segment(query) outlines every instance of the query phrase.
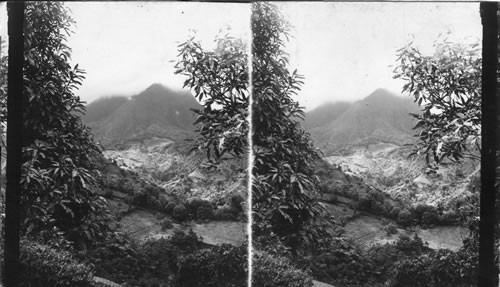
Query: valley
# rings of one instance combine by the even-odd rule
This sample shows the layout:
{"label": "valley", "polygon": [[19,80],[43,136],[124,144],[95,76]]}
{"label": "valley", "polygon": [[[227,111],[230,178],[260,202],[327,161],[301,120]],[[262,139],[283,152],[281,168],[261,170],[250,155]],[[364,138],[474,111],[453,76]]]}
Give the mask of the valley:
{"label": "valley", "polygon": [[[396,128],[383,121],[394,121],[398,117],[405,117],[399,111],[403,102],[409,105],[405,110],[414,110],[413,103],[404,101],[380,89],[359,103],[340,103],[318,108],[320,115],[315,115],[316,109],[306,115],[306,126],[319,146],[323,149],[324,156],[317,164],[316,171],[321,187],[319,199],[332,218],[332,225],[339,239],[346,240],[351,248],[359,248],[361,254],[370,254],[381,248],[396,248],[405,242],[433,250],[459,251],[469,234],[468,228],[459,222],[464,211],[457,207],[474,194],[478,180],[477,167],[472,163],[442,167],[434,174],[427,174],[424,159],[417,157],[407,157],[411,150],[406,144],[412,142],[411,119]],[[219,246],[224,243],[239,247],[245,242],[247,227],[244,213],[246,209],[246,186],[245,161],[230,159],[214,169],[206,166],[206,158],[196,151],[191,151],[189,138],[165,137],[162,132],[138,136],[135,132],[113,140],[107,139],[104,151],[105,194],[117,219],[116,229],[138,243],[171,238],[177,232],[194,232],[206,246]],[[188,211],[189,215],[180,219],[172,210],[173,206],[183,205],[189,210],[193,201],[210,202],[214,211],[208,211],[209,217],[199,217],[198,211]],[[342,281],[313,276],[317,287],[328,283],[336,286],[347,286]],[[332,139],[346,135],[339,130],[350,131],[349,140],[339,144],[332,144]],[[377,115],[385,114],[374,123],[367,123],[371,118],[358,117],[357,113]],[[240,210],[244,214],[236,216],[224,214],[231,208],[236,212]],[[242,199],[240,207],[235,207],[232,202],[235,196]],[[163,118],[161,123],[148,120],[151,125],[159,126],[166,125]],[[338,125],[339,121],[344,123],[344,128],[325,129]],[[137,188],[145,190],[148,195],[143,198]],[[335,114],[324,111],[331,108],[341,114]],[[399,112],[391,115],[390,107]],[[97,133],[102,139],[109,135]],[[136,102],[148,103],[139,98]],[[133,125],[128,130],[138,130]],[[341,120],[344,116],[351,120]],[[322,137],[314,137],[319,132]],[[383,105],[374,103],[384,101]],[[152,113],[149,118],[156,119]],[[186,136],[191,129],[186,129]]]}
{"label": "valley", "polygon": [[[498,20],[497,6],[480,3],[459,5],[408,3],[282,3],[253,1],[249,3],[129,3],[106,3],[100,4],[30,1],[0,5],[8,19],[7,51],[0,58],[0,101],[2,136],[0,156],[8,157],[8,167],[2,160],[0,177],[6,188],[0,187],[1,239],[0,278],[6,286],[78,287],[457,287],[492,286],[498,278],[498,228],[487,214],[495,205],[495,176],[494,139],[481,125],[494,117],[482,100],[494,100],[494,66],[483,64],[496,58],[487,25]],[[96,25],[96,16],[104,25]]]}
{"label": "valley", "polygon": [[[226,246],[238,251],[247,243],[247,187],[246,160],[227,158],[215,168],[210,165],[204,154],[197,150],[192,150],[193,127],[194,118],[188,109],[197,107],[192,96],[177,92],[156,84],[130,99],[105,98],[89,104],[86,120],[103,148],[101,157],[97,159],[97,166],[101,173],[101,195],[106,198],[110,215],[109,227],[119,236],[96,249],[113,250],[113,240],[119,240],[120,248],[144,256],[156,256],[148,251],[149,246],[166,244],[170,256],[178,257],[199,252],[214,252]],[[152,276],[126,272],[128,264],[118,269],[112,268],[113,263],[92,252],[91,258],[99,262],[96,276],[127,286],[141,280],[170,282],[177,271],[173,266],[163,270],[167,273]],[[143,270],[155,269],[153,262],[145,264]],[[173,260],[163,257],[165,263]],[[171,264],[182,264],[178,261]]]}
{"label": "valley", "polygon": [[[359,255],[377,261],[378,252],[398,248],[409,242],[416,245],[412,248],[428,248],[434,252],[463,252],[464,244],[470,238],[469,221],[476,216],[473,205],[478,200],[479,176],[479,163],[471,160],[465,160],[458,164],[442,165],[430,172],[423,156],[411,155],[415,122],[410,118],[409,113],[419,110],[415,103],[379,88],[366,98],[354,103],[328,103],[307,113],[304,124],[306,131],[310,132],[316,146],[320,148],[323,156],[316,166],[316,174],[319,178],[320,188],[319,199],[339,228],[335,229],[337,236],[346,239],[354,249],[360,248]],[[315,279],[338,286],[351,286],[337,276],[329,277],[324,274],[329,269],[312,267]],[[379,286],[381,279],[374,279],[370,286]]]}
{"label": "valley", "polygon": [[[433,249],[448,249],[456,252],[462,245],[462,241],[467,237],[469,232],[466,228],[459,226],[436,226],[423,228],[421,227],[405,228],[397,227],[396,222],[387,218],[375,216],[370,214],[361,214],[353,218],[352,217],[355,211],[344,206],[325,203],[327,209],[333,216],[346,216],[352,218],[345,221],[344,230],[342,235],[350,239],[364,249],[368,249],[373,246],[379,244],[393,243],[397,241],[400,236],[419,237]],[[343,211],[338,211],[339,208]]]}

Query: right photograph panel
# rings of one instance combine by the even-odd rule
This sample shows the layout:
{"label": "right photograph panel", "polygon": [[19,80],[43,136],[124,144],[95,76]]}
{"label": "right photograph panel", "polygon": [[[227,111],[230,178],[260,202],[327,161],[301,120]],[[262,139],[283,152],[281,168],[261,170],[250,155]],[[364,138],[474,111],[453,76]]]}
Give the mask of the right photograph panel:
{"label": "right photograph panel", "polygon": [[482,30],[479,3],[252,3],[252,145],[253,149],[252,184],[252,286],[476,286],[478,275],[478,245],[481,137],[481,44]]}

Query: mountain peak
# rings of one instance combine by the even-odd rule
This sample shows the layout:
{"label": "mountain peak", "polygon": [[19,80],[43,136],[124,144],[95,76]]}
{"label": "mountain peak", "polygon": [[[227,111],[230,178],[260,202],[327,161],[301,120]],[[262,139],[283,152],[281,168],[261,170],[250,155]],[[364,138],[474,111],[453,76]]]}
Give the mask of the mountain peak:
{"label": "mountain peak", "polygon": [[137,94],[132,97],[134,100],[145,101],[151,101],[158,102],[159,104],[165,101],[179,101],[183,102],[187,99],[184,98],[190,98],[190,100],[195,101],[194,97],[193,97],[189,91],[183,90],[175,90],[171,88],[158,83],[156,83],[151,85],[147,88],[138,94]]}
{"label": "mountain peak", "polygon": [[383,88],[379,88],[374,91],[368,96],[364,99],[386,99],[391,98],[398,97],[398,96],[391,92]]}
{"label": "mountain peak", "polygon": [[122,100],[111,107],[103,106],[107,102],[99,102],[87,108],[87,113],[97,113],[93,110],[104,110],[95,117],[93,121],[88,121],[87,123],[97,138],[101,139],[101,143],[105,145],[122,141],[153,138],[153,137],[166,138],[177,140],[190,136],[194,128],[193,123],[196,118],[191,109],[196,109],[200,107],[199,104],[189,91],[179,91],[157,83],[151,85],[140,93],[132,96],[132,100]]}
{"label": "mountain peak", "polygon": [[412,128],[414,125],[413,118],[408,115],[419,110],[418,106],[412,102],[410,98],[400,96],[385,89],[379,88],[363,99],[351,104],[336,118],[327,117],[316,126],[311,126],[310,132],[315,142],[320,146],[324,146],[324,152],[338,151],[357,146],[365,146],[375,143],[393,143],[398,144],[411,142],[413,133]]}
{"label": "mountain peak", "polygon": [[327,102],[317,107],[311,111],[307,112],[305,119],[304,126],[307,130],[308,129],[323,125],[333,121],[340,116],[343,112],[347,110],[351,104],[351,103],[343,101],[338,101],[336,102]]}
{"label": "mountain peak", "polygon": [[141,93],[163,93],[171,90],[167,87],[159,83],[155,83],[151,85],[143,92]]}
{"label": "mountain peak", "polygon": [[365,98],[364,99],[360,101],[366,104],[379,105],[383,105],[385,104],[398,102],[404,98],[383,88],[378,88]]}

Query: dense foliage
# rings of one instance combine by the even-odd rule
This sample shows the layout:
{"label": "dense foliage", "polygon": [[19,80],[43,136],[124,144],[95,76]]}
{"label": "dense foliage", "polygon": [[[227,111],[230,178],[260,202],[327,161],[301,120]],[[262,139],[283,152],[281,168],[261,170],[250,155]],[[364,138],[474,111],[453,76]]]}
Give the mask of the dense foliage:
{"label": "dense foliage", "polygon": [[103,242],[88,255],[91,261],[96,267],[96,274],[114,281],[126,286],[213,286],[244,286],[247,280],[247,245],[236,246],[224,245],[212,247],[208,247],[201,242],[199,237],[191,231],[187,233],[176,229],[170,238],[150,239],[141,243],[137,243],[120,234],[116,234],[107,241]]}
{"label": "dense foliage", "polygon": [[253,286],[272,287],[286,286],[289,287],[309,287],[313,286],[312,278],[308,273],[296,268],[286,258],[275,256],[265,252],[256,252],[253,257],[253,273],[252,282]]}
{"label": "dense foliage", "polygon": [[408,92],[422,108],[422,113],[413,115],[417,120],[416,128],[419,132],[417,136],[419,140],[415,148],[415,154],[425,154],[428,164],[439,164],[445,160],[458,161],[464,158],[470,158],[479,160],[481,125],[481,67],[480,48],[478,44],[463,44],[453,43],[445,39],[435,42],[436,51],[433,55],[427,56],[422,53],[410,43],[398,51],[397,58],[398,63],[394,73],[394,77],[406,81],[402,92]]}
{"label": "dense foliage", "polygon": [[170,238],[165,238],[145,241],[141,244],[135,242],[127,237],[120,234],[116,234],[112,236],[107,240],[101,243],[88,254],[88,258],[95,265],[96,275],[117,282],[126,286],[157,286],[163,284],[171,284],[174,280],[181,258],[186,255],[192,253],[201,248],[201,243],[198,237],[192,232],[187,233],[177,230]]}
{"label": "dense foliage", "polygon": [[479,263],[479,253],[477,241],[471,240],[466,240],[463,247],[459,251],[455,252],[443,249],[435,251],[430,251],[418,256],[405,258],[397,263],[395,267],[395,271],[390,281],[390,286],[394,287],[401,286],[429,287],[476,286],[478,279],[479,272],[478,267]]}
{"label": "dense foliage", "polygon": [[226,154],[237,157],[247,151],[249,126],[247,121],[249,102],[248,55],[245,44],[240,40],[226,35],[216,37],[216,49],[212,51],[203,50],[200,43],[196,41],[194,36],[187,41],[179,45],[179,55],[180,59],[176,65],[176,72],[186,76],[184,87],[188,87],[193,91],[196,98],[202,105],[203,109],[194,111],[198,115],[195,123],[198,127],[198,131],[201,137],[197,140],[196,145],[199,149],[206,151],[208,158],[217,160]]}
{"label": "dense foliage", "polygon": [[20,259],[23,270],[23,286],[44,287],[59,287],[80,286],[82,287],[91,286],[93,274],[92,266],[79,262],[71,252],[62,248],[53,242],[47,243],[31,240],[24,240],[21,242]]}
{"label": "dense foliage", "polygon": [[189,177],[183,177],[184,182],[175,187],[178,191],[173,194],[152,182],[147,181],[141,178],[137,173],[121,169],[113,163],[106,160],[102,160],[99,165],[99,169],[106,174],[100,178],[100,183],[103,189],[102,193],[105,198],[110,198],[122,197],[125,203],[129,204],[129,209],[119,214],[118,217],[126,214],[136,208],[143,208],[160,212],[165,215],[170,215],[174,219],[180,222],[191,220],[245,220],[244,208],[243,207],[245,201],[244,196],[240,192],[224,193],[221,197],[211,201],[203,200],[196,196],[188,197],[185,195],[190,194],[190,186],[193,185]]}
{"label": "dense foliage", "polygon": [[24,54],[24,91],[25,103],[23,132],[22,195],[23,228],[24,232],[31,233],[56,226],[65,232],[74,240],[91,240],[103,237],[106,230],[104,217],[100,212],[105,203],[104,199],[97,196],[93,188],[97,174],[94,170],[92,159],[99,151],[91,136],[89,129],[83,125],[79,116],[84,110],[84,105],[74,93],[84,78],[83,71],[76,66],[70,66],[70,49],[66,44],[66,37],[70,34],[73,21],[63,3],[55,2],[30,2],[26,4],[24,34],[25,39]]}
{"label": "dense foliage", "polygon": [[330,241],[330,247],[321,249],[316,255],[299,258],[294,260],[297,265],[303,266],[311,271],[312,276],[317,280],[338,286],[436,286],[475,286],[476,278],[478,274],[478,262],[477,241],[466,239],[461,249],[456,252],[444,249],[434,250],[428,247],[426,243],[419,237],[400,236],[397,242],[371,246],[367,249],[361,249],[351,242],[343,238],[336,238]]}
{"label": "dense foliage", "polygon": [[[84,112],[84,105],[74,93],[78,88],[84,78],[84,72],[76,66],[70,66],[71,49],[66,45],[66,39],[71,32],[73,21],[63,3],[45,2],[28,2],[25,6],[23,82],[24,86],[23,136],[21,210],[23,239],[21,243],[21,262],[23,270],[23,283],[27,286],[91,286],[93,271],[92,266],[82,262],[74,248],[104,238],[108,230],[107,222],[108,216],[104,211],[105,201],[96,194],[95,186],[98,173],[94,171],[93,161],[99,150],[92,138],[89,129],[84,126],[79,117]],[[7,57],[0,58],[0,123],[3,128],[6,123],[6,89]],[[2,131],[2,147],[4,147]]]}
{"label": "dense foliage", "polygon": [[292,97],[299,92],[303,77],[295,71],[291,72],[288,63],[288,56],[284,51],[285,39],[288,35],[289,27],[275,5],[268,3],[253,3],[251,24],[252,30],[252,140],[254,157],[252,191],[253,197],[254,231],[256,237],[273,232],[280,236],[289,237],[285,240],[289,246],[296,246],[304,242],[315,242],[321,235],[321,229],[297,237],[305,225],[319,216],[322,210],[313,195],[317,190],[317,180],[313,172],[313,162],[318,156],[317,151],[313,148],[310,136],[301,129],[300,120],[304,115],[304,111]]}
{"label": "dense foliage", "polygon": [[202,249],[186,256],[180,261],[177,276],[177,286],[194,287],[198,286],[229,287],[235,287],[244,286],[247,281],[248,270],[247,263],[247,247],[244,245],[237,247],[227,244],[220,245],[209,249]]}

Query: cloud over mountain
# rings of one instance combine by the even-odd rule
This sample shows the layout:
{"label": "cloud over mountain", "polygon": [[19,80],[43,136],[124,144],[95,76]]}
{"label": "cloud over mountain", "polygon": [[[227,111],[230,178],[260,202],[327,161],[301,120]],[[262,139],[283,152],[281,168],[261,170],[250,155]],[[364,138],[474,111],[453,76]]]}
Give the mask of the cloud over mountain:
{"label": "cloud over mountain", "polygon": [[180,140],[193,135],[194,127],[195,115],[191,109],[196,108],[200,108],[200,105],[190,93],[185,91],[175,91],[159,84],[153,84],[145,90],[137,95],[128,98],[119,96],[99,99],[91,103],[87,106],[87,111],[84,121],[92,130],[97,139],[104,145],[108,145],[116,143],[121,143],[132,140],[139,140],[153,137],[168,138],[174,140]]}
{"label": "cloud over mountain", "polygon": [[377,89],[364,99],[350,104],[342,103],[336,103],[321,106],[314,110],[306,114],[305,127],[311,133],[316,145],[326,152],[331,152],[344,150],[357,146],[364,146],[373,143],[394,143],[398,145],[411,142],[414,131],[412,129],[415,123],[409,113],[419,113],[419,106],[413,102],[411,98],[402,97],[394,94],[384,89]]}

